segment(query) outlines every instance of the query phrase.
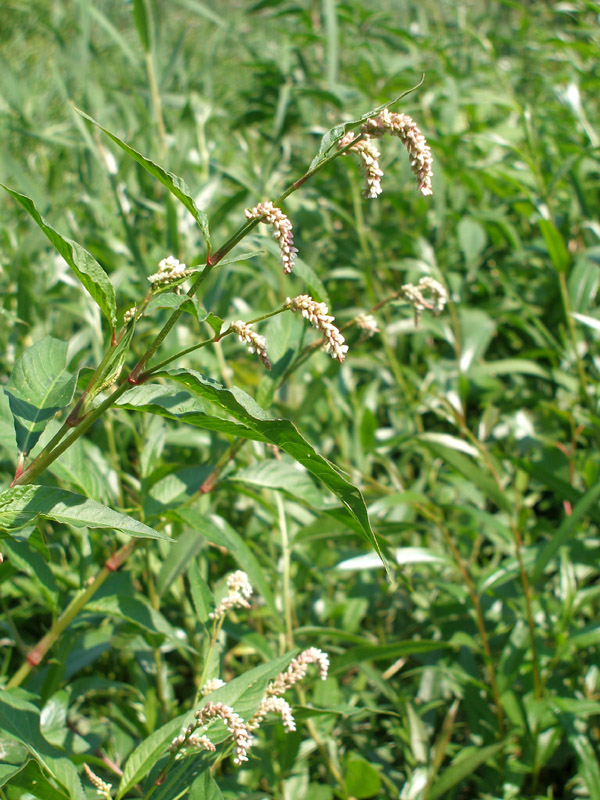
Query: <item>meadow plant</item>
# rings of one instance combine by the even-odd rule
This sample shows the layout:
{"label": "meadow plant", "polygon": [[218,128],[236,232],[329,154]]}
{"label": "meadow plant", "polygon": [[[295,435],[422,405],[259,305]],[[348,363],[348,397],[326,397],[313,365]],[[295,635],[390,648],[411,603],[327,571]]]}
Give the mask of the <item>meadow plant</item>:
{"label": "meadow plant", "polygon": [[[82,114],[164,186],[194,218],[207,244],[204,262],[189,267],[172,254],[162,258],[147,277],[148,288],[119,319],[115,290],[101,264],[81,245],[59,234],[40,214],[32,200],[14,189],[5,188],[38,224],[100,308],[108,323],[108,345],[99,364],[80,382],[68,369],[67,344],[47,336],[22,353],[6,386],[18,444],[17,468],[11,486],[0,495],[4,543],[9,561],[42,570],[23,542],[41,522],[90,529],[105,529],[132,537],[113,552],[56,613],[46,635],[28,651],[4,688],[4,702],[14,715],[13,737],[30,750],[44,785],[78,800],[85,797],[73,754],[53,754],[43,739],[27,741],[20,733],[21,719],[40,727],[39,709],[31,702],[50,654],[62,651],[72,626],[102,607],[101,588],[114,584],[114,573],[149,540],[170,541],[173,518],[210,526],[209,521],[182,506],[155,518],[152,527],[144,522],[143,509],[131,512],[136,492],[115,508],[91,497],[47,483],[41,476],[113,407],[129,408],[233,435],[233,441],[196,491],[196,499],[212,491],[245,440],[272,445],[275,453],[284,452],[333,492],[387,567],[387,561],[371,525],[361,493],[309,444],[290,421],[273,418],[240,388],[219,382],[189,367],[171,369],[171,365],[206,347],[220,348],[226,337],[235,335],[274,377],[274,391],[320,347],[341,365],[351,354],[351,332],[371,336],[379,330],[373,313],[391,300],[404,298],[414,307],[416,318],[425,309],[440,312],[447,298],[441,285],[429,278],[414,287],[406,286],[371,309],[362,310],[344,325],[344,337],[324,299],[306,294],[286,298],[272,310],[249,319],[226,322],[202,305],[206,281],[219,267],[257,257],[234,250],[261,223],[272,226],[286,281],[296,263],[293,223],[282,207],[287,197],[340,156],[357,153],[365,173],[364,198],[374,199],[381,193],[379,152],[374,142],[385,134],[397,136],[406,148],[422,195],[431,194],[432,159],[424,138],[410,116],[389,112],[387,105],[327,131],[309,169],[275,200],[263,200],[245,212],[245,219],[221,246],[213,249],[208,221],[182,180],[145,157],[89,117]],[[291,615],[286,607],[283,655],[246,670],[232,680],[223,680],[219,664],[226,664],[224,626],[229,615],[256,614],[258,607],[251,604],[255,588],[241,568],[227,577],[227,593],[217,601],[197,568],[185,564],[185,550],[174,575],[189,567],[195,614],[203,635],[175,631],[159,613],[159,589],[150,584],[148,605],[120,595],[118,611],[150,632],[163,724],[145,718],[145,733],[120,764],[92,752],[82,766],[90,783],[103,798],[199,796],[219,761],[232,749],[234,765],[241,767],[251,758],[256,733],[268,715],[279,715],[286,733],[297,731],[293,708],[283,695],[306,678],[310,665],[316,665],[321,680],[327,680],[329,655],[312,646],[295,656]],[[271,362],[266,337],[255,329],[264,321],[286,313],[299,313],[320,334],[318,339],[305,345],[294,360]],[[181,654],[186,647],[194,652],[195,698],[181,698],[188,710],[169,720],[171,689],[163,679],[165,655],[171,649]],[[192,313],[209,334],[193,344],[159,356],[164,341],[185,313]],[[170,314],[140,351],[135,330],[161,308]],[[47,424],[60,412],[64,421],[44,436]],[[116,790],[96,773],[98,769],[119,782]],[[258,588],[263,603],[273,603],[263,582]]]}

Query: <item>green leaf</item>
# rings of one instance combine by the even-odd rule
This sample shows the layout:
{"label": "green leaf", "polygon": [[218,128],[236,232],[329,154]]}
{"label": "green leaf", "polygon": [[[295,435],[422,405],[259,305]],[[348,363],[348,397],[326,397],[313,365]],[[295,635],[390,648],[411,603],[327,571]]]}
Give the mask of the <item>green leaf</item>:
{"label": "green leaf", "polygon": [[571,262],[571,258],[568,251],[562,235],[551,220],[547,219],[540,219],[538,223],[546,244],[546,248],[554,266],[560,272],[566,272]]}
{"label": "green leaf", "polygon": [[153,529],[128,516],[115,511],[97,502],[80,495],[54,487],[46,486],[25,485],[6,490],[0,494],[0,530],[18,530],[34,520],[37,516],[78,527],[105,528],[117,530],[135,537],[170,540],[168,536]]}
{"label": "green leaf", "polygon": [[540,578],[546,566],[554,557],[560,548],[576,533],[578,524],[587,515],[589,510],[595,506],[600,496],[600,483],[595,483],[578,501],[572,510],[571,514],[565,518],[552,538],[542,550],[537,558],[532,577],[534,582]]}
{"label": "green leaf", "polygon": [[373,766],[365,759],[356,754],[349,756],[344,773],[344,781],[347,794],[358,799],[373,797],[379,792],[381,785],[381,779],[377,769]]}
{"label": "green leaf", "polygon": [[117,401],[116,405],[129,410],[142,411],[202,428],[236,436],[242,438],[265,442],[268,441],[263,435],[245,426],[214,414],[211,404],[193,397],[189,393],[176,389],[168,385],[147,383],[129,390]]}
{"label": "green leaf", "polygon": [[175,310],[184,305],[184,311],[196,316],[197,310],[193,302],[187,294],[179,294],[169,291],[164,291],[154,294],[145,310],[145,315],[150,315],[156,308],[167,308],[171,310]]}
{"label": "green leaf", "polygon": [[69,265],[79,280],[88,291],[109,321],[113,329],[117,326],[116,303],[114,289],[105,271],[89,252],[79,244],[63,236],[53,229],[39,213],[32,200],[28,197],[15,191],[0,183],[2,187],[22,205],[46,235],[60,254]]}
{"label": "green leaf", "polygon": [[[191,786],[205,775],[210,775],[210,764],[212,760],[210,753],[204,752],[186,758],[182,761],[176,763],[170,768],[165,780],[152,795],[152,800],[171,800],[191,796]],[[148,784],[154,779],[154,772],[149,779]]]}
{"label": "green leaf", "polygon": [[25,542],[12,540],[4,543],[3,547],[10,554],[11,562],[14,567],[30,576],[55,612],[58,610],[58,588],[53,574],[43,558]]}
{"label": "green leaf", "polygon": [[18,449],[26,456],[36,444],[48,423],[56,413],[71,403],[75,389],[76,378],[66,371],[68,344],[51,337],[46,337],[25,351],[17,361],[5,389],[13,416]]}
{"label": "green leaf", "polygon": [[208,400],[251,429],[259,433],[297,461],[322,482],[335,494],[359,525],[362,533],[381,558],[390,579],[392,578],[391,569],[377,538],[371,527],[366,507],[360,490],[341,476],[327,460],[317,453],[313,447],[302,437],[296,428],[288,419],[273,419],[247,394],[235,386],[230,389],[195,371],[182,369],[160,373],[160,377],[165,377],[182,384],[193,393]]}
{"label": "green leaf", "polygon": [[170,548],[167,556],[162,565],[156,581],[156,588],[158,595],[162,596],[169,587],[181,574],[185,574],[190,567],[195,564],[194,558],[205,545],[205,540],[193,529],[186,532],[175,541]]}
{"label": "green leaf", "polygon": [[422,442],[434,453],[478,487],[489,498],[495,502],[498,507],[506,511],[513,512],[513,507],[511,501],[488,474],[479,466],[475,464],[466,456],[437,442],[426,436],[419,436],[417,440]]}
{"label": "green leaf", "polygon": [[75,767],[68,758],[63,757],[60,751],[56,750],[43,738],[40,729],[40,713],[37,707],[22,698],[19,690],[7,690],[0,691],[0,728],[21,742],[49,775],[67,790],[67,796],[73,800],[85,800],[85,794]]}
{"label": "green leaf", "polygon": [[88,403],[102,391],[111,386],[119,377],[128,352],[135,328],[135,324],[132,322],[125,331],[117,345],[111,353],[105,365],[95,381],[94,386],[89,389],[86,399]]}
{"label": "green leaf", "polygon": [[382,110],[393,105],[410,93],[420,87],[424,79],[424,75],[419,82],[410,89],[402,93],[393,99],[371,110],[357,119],[335,125],[331,128],[323,135],[318,152],[310,165],[309,170],[313,170],[327,158],[329,152],[339,139],[340,139],[348,132],[370,118],[377,115]]}
{"label": "green leaf", "polygon": [[195,780],[191,787],[189,800],[223,800],[223,796],[218,785],[208,770],[207,770]]}
{"label": "green leaf", "polygon": [[0,787],[3,786],[10,781],[13,777],[27,766],[26,764],[15,765],[9,764],[0,764]]}
{"label": "green leaf", "polygon": [[463,216],[458,224],[457,229],[459,244],[468,267],[474,266],[477,262],[487,243],[487,235],[485,230],[482,225],[471,217]]}
{"label": "green leaf", "polygon": [[189,189],[181,178],[167,171],[135,150],[117,136],[102,126],[94,119],[80,109],[76,109],[82,116],[101,130],[114,142],[162,184],[166,187],[169,192],[179,200],[195,219],[202,232],[208,246],[210,246],[210,235],[208,219],[205,213],[197,208]]}
{"label": "green leaf", "polygon": [[195,610],[199,620],[203,624],[207,622],[210,614],[214,607],[212,594],[207,584],[201,574],[198,564],[195,560],[190,566],[188,570],[188,577],[190,584],[190,589]]}
{"label": "green leaf", "polygon": [[470,775],[481,765],[493,759],[506,745],[505,741],[496,744],[473,749],[450,766],[444,770],[439,779],[435,782],[430,791],[428,796],[430,800],[435,800],[439,797],[446,796],[448,791],[466,777]]}
{"label": "green leaf", "polygon": [[[201,708],[208,702],[222,702],[235,708],[236,712],[248,718],[255,712],[264,693],[267,682],[273,679],[288,666],[293,654],[286,655],[268,664],[257,667],[239,676],[203,699],[196,708]],[[187,727],[194,719],[195,708],[169,721],[152,734],[134,750],[126,761],[116,797],[119,800],[150,771],[156,762],[165,752],[170,742],[180,731],[182,727]]]}
{"label": "green leaf", "polygon": [[230,480],[258,487],[284,490],[305,502],[317,508],[323,507],[323,496],[306,472],[289,463],[272,459],[256,463],[250,467],[240,469],[231,476]]}
{"label": "green leaf", "polygon": [[141,595],[134,596],[119,594],[113,594],[90,600],[86,605],[86,610],[93,613],[98,612],[127,620],[154,634],[159,634],[168,638],[172,642],[181,646],[185,643],[177,636],[175,631],[160,612],[153,608],[150,602]]}
{"label": "green leaf", "polygon": [[438,650],[449,649],[453,648],[448,642],[428,640],[403,641],[384,645],[364,645],[351,648],[333,660],[331,673],[335,674],[364,661],[375,661],[396,659],[403,656],[418,653],[426,653]]}
{"label": "green leaf", "polygon": [[587,736],[582,733],[578,733],[572,731],[569,737],[569,741],[576,753],[580,768],[582,778],[589,793],[590,800],[600,800],[600,767],[594,747]]}
{"label": "green leaf", "polygon": [[147,5],[145,0],[133,0],[133,14],[136,27],[144,52],[148,54],[151,48],[151,30]]}
{"label": "green leaf", "polygon": [[10,780],[8,785],[13,788],[18,788],[24,790],[25,794],[24,796],[37,798],[39,800],[71,800],[70,795],[58,788],[49,781],[41,770],[37,762],[32,760],[24,768],[18,767],[17,772]]}

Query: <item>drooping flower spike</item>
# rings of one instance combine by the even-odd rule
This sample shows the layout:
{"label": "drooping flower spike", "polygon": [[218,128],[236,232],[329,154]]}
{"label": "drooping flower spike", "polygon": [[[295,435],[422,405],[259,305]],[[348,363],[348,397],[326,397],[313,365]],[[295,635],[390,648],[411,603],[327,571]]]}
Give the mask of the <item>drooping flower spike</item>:
{"label": "drooping flower spike", "polygon": [[231,329],[238,334],[240,342],[245,343],[250,354],[255,352],[268,371],[271,369],[271,363],[267,351],[266,338],[260,335],[253,330],[250,325],[240,320],[231,323]]}
{"label": "drooping flower spike", "polygon": [[278,242],[281,254],[281,259],[285,274],[291,273],[295,262],[295,257],[298,250],[294,246],[292,224],[288,217],[277,207],[270,201],[266,202],[262,202],[253,208],[245,210],[245,215],[247,219],[259,219],[264,223],[273,225],[274,230],[273,235]]}
{"label": "drooping flower spike", "polygon": [[325,351],[342,364],[349,348],[338,328],[333,324],[334,316],[330,315],[326,303],[316,301],[308,295],[301,295],[292,299],[286,298],[286,306],[293,311],[298,312],[326,337]]}
{"label": "drooping flower spike", "polygon": [[399,138],[408,151],[411,169],[417,178],[418,187],[421,194],[427,196],[432,194],[433,159],[431,151],[424,136],[415,122],[411,117],[405,114],[391,112],[386,108],[375,117],[367,120],[360,128],[360,132],[374,138],[380,138],[387,133]]}
{"label": "drooping flower spike", "polygon": [[[427,310],[431,311],[437,315],[443,310],[448,300],[448,296],[445,288],[436,280],[429,276],[424,276],[420,280],[417,286],[409,283],[402,286],[401,291],[405,298],[414,307],[415,320],[415,324],[418,325],[422,311]],[[431,300],[426,299],[425,293],[430,294]]]}

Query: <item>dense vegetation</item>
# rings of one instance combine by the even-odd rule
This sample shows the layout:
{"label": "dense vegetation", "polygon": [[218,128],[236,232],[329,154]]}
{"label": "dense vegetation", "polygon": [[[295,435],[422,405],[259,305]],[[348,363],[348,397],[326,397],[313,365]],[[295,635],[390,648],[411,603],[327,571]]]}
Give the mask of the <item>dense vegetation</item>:
{"label": "dense vegetation", "polygon": [[[283,275],[271,231],[257,224],[223,267],[209,273],[193,305],[168,292],[136,326],[125,360],[125,377],[178,306],[184,312],[156,356],[163,361],[219,332],[220,320],[255,319],[302,293],[326,302],[340,327],[372,311],[380,331],[370,338],[355,325],[344,329],[349,351],[342,365],[311,344],[319,340],[298,314],[280,314],[256,326],[269,345],[270,373],[232,335],[169,364],[211,378],[136,386],[34,480],[45,499],[53,489],[85,496],[120,515],[92,519],[26,504],[15,511],[14,479],[25,411],[14,400],[20,372],[55,375],[80,396],[110,343],[110,325],[27,211],[6,192],[0,204],[1,357],[5,388],[0,401],[0,516],[1,588],[0,799],[98,796],[82,765],[116,788],[104,797],[311,798],[600,798],[600,516],[598,378],[600,223],[599,7],[590,0],[551,3],[480,0],[309,0],[122,2],[115,0],[5,0],[0,9],[0,182],[31,199],[51,227],[86,248],[104,269],[115,289],[119,318],[145,295],[148,277],[169,253],[197,268],[207,260],[204,236],[188,211],[146,168],[74,109],[79,108],[136,151],[185,181],[197,206],[207,214],[215,252],[244,222],[244,209],[277,197],[307,170],[328,128],[359,117],[425,81],[391,108],[411,115],[426,136],[434,157],[433,197],[419,196],[401,143],[382,141],[383,194],[372,201],[361,198],[362,175],[355,158],[336,158],[284,202],[299,253],[294,273]],[[225,728],[207,728],[218,752],[189,748],[187,758],[170,758],[166,748],[201,704],[197,692],[209,678],[225,680],[219,696],[247,721],[255,713],[266,686],[302,650],[326,651],[332,664],[324,682],[315,668],[288,694],[298,729],[287,733],[274,715],[258,729],[247,761],[234,765]],[[415,315],[398,289],[426,275],[445,285],[449,300],[443,313]],[[227,593],[226,579],[241,568],[253,583],[253,602],[215,621],[209,616]],[[70,406],[40,421],[34,458],[65,423]],[[354,486],[362,492],[372,528],[394,574],[387,575]],[[311,463],[308,442],[326,461]],[[109,380],[94,402],[110,398]]]}

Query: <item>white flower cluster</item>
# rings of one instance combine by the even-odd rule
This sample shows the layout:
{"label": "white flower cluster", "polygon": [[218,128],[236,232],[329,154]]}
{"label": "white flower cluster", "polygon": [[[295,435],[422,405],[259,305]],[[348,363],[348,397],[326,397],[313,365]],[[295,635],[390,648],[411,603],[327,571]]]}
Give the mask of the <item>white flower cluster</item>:
{"label": "white flower cluster", "polygon": [[[258,728],[268,713],[276,713],[280,715],[286,732],[296,731],[296,725],[290,705],[280,696],[288,689],[306,676],[310,664],[317,663],[321,679],[326,680],[329,667],[329,659],[326,653],[316,648],[309,648],[291,661],[286,671],[277,676],[268,686],[256,712],[247,723],[229,706],[221,702],[213,703],[209,702],[195,713],[196,721],[184,728],[170,743],[168,750],[180,757],[187,748],[202,749],[214,752],[216,747],[206,734],[199,731],[207,726],[214,719],[222,719],[235,743],[235,752],[234,763],[238,765],[248,760],[248,752],[253,744],[252,732]],[[230,588],[237,587],[241,591],[247,588],[247,577],[244,572],[239,571],[230,576],[231,584]],[[205,695],[226,684],[218,678],[210,681],[202,687],[201,692]]]}
{"label": "white flower cluster", "polygon": [[355,320],[357,326],[367,334],[368,338],[379,332],[378,324],[375,318],[371,314],[362,313]]}
{"label": "white flower cluster", "polygon": [[242,717],[235,712],[231,707],[223,703],[212,703],[208,702],[202,709],[196,711],[195,715],[198,723],[198,727],[205,727],[210,720],[216,718],[222,719],[234,741],[236,754],[234,758],[234,762],[237,766],[248,759],[247,753],[253,742],[253,738]]}
{"label": "white flower cluster", "polygon": [[293,311],[297,311],[325,336],[326,340],[325,350],[335,359],[342,363],[348,350],[344,337],[333,323],[335,317],[329,314],[328,308],[325,303],[316,301],[308,295],[301,295],[292,299],[286,298],[285,305]]}
{"label": "white flower cluster", "polygon": [[361,126],[360,131],[370,137],[380,138],[387,133],[398,137],[408,151],[411,169],[417,178],[418,187],[421,194],[427,196],[432,194],[433,159],[431,151],[424,136],[412,118],[405,114],[391,112],[386,108],[376,116],[368,120]]}
{"label": "white flower cluster", "polygon": [[126,326],[134,319],[137,312],[137,307],[138,306],[134,305],[124,313],[123,321],[123,325]]}
{"label": "white flower cluster", "polygon": [[283,725],[286,732],[296,731],[296,726],[291,707],[287,701],[281,697],[277,696],[265,696],[262,700],[256,712],[248,723],[249,730],[254,730],[258,728],[268,713],[273,712],[281,715]]}
{"label": "white flower cluster", "polygon": [[327,677],[329,666],[329,658],[326,653],[317,648],[309,648],[301,653],[298,657],[292,660],[286,671],[282,673],[272,682],[267,687],[266,692],[266,696],[280,696],[288,689],[306,676],[309,665],[314,663],[318,665],[320,677],[324,681]]}
{"label": "white flower cluster", "polygon": [[161,286],[191,274],[186,268],[185,264],[178,261],[174,256],[171,255],[166,258],[161,260],[158,265],[158,271],[152,275],[148,276],[148,280],[153,286]]}
{"label": "white flower cluster", "polygon": [[112,785],[104,781],[91,770],[92,769],[84,762],[84,769],[88,778],[96,789],[99,796],[106,798],[106,800],[111,800],[111,793]]}
{"label": "white flower cluster", "polygon": [[[402,286],[401,291],[407,301],[413,306],[415,315],[415,324],[418,324],[422,310],[429,310],[438,315],[443,309],[447,303],[448,297],[446,290],[437,280],[429,276],[426,276],[421,278],[417,286],[409,283]],[[430,294],[432,300],[427,300],[424,295],[425,291]]]}
{"label": "white flower cluster", "polygon": [[274,229],[273,234],[274,238],[278,240],[279,247],[281,252],[281,259],[285,274],[291,273],[295,262],[295,257],[298,250],[294,246],[292,224],[288,217],[277,207],[270,201],[260,203],[252,209],[245,209],[245,215],[247,219],[259,219],[264,223],[273,225]]}
{"label": "white flower cluster", "polygon": [[225,685],[225,681],[224,681],[219,678],[213,678],[205,683],[200,690],[201,695],[205,696],[215,691],[219,688]]}
{"label": "white flower cluster", "polygon": [[231,323],[231,329],[238,334],[239,340],[247,345],[248,352],[257,354],[259,358],[268,371],[271,369],[271,363],[269,359],[266,347],[266,338],[253,331],[250,325],[239,320]]}
{"label": "white flower cluster", "polygon": [[[365,181],[362,194],[365,199],[374,199],[382,193],[381,178],[384,174],[380,167],[378,160],[381,154],[370,137],[366,136],[365,138],[360,140],[347,151],[344,155],[351,151],[355,152],[359,155],[365,175]],[[343,148],[355,139],[356,137],[351,131],[338,142],[338,149]]]}
{"label": "white flower cluster", "polygon": [[245,572],[238,570],[230,575],[227,580],[227,584],[229,591],[226,597],[219,603],[214,612],[210,614],[210,618],[217,620],[225,616],[228,610],[241,607],[246,608],[250,607],[249,599],[254,591]]}

